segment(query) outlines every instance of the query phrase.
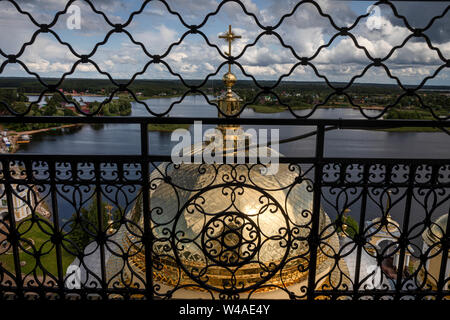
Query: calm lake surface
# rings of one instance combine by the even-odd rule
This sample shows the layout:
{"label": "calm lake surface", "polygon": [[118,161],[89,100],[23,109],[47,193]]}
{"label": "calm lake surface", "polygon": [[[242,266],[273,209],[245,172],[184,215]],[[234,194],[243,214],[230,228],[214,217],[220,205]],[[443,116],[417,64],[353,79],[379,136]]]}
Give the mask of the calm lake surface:
{"label": "calm lake surface", "polygon": [[[334,130],[326,133],[325,146],[325,155],[329,157],[361,157],[436,158],[450,158],[450,137],[444,133],[436,132],[430,133],[408,132],[391,132],[360,130]],[[140,154],[140,135],[138,125],[128,124],[106,124],[104,125],[87,125],[77,128],[65,129],[64,134],[55,132],[33,135],[31,143],[20,147],[17,153],[50,154]],[[218,115],[216,108],[207,104],[202,96],[187,96],[181,104],[175,105],[170,114],[174,117],[214,117]],[[280,152],[287,156],[313,156],[315,151],[315,136],[303,140],[280,145]],[[169,154],[175,142],[170,141],[171,133],[163,132],[149,132],[150,154]],[[364,118],[358,110],[350,109],[321,109],[316,111],[313,118],[349,118],[360,119]],[[273,126],[260,126],[254,128],[279,128],[276,124],[277,119],[294,117],[290,112],[286,112],[270,114],[256,113],[250,109],[246,109],[241,117],[252,117],[267,118],[272,120]],[[280,130],[280,140],[316,130],[312,127],[282,126]],[[168,109],[169,105],[178,98],[149,99],[146,102],[154,112],[161,113]],[[142,104],[133,103],[132,116],[146,116],[150,115]],[[103,99],[100,97],[83,97],[83,101],[93,101]],[[212,127],[204,125],[205,130]]]}
{"label": "calm lake surface", "polygon": [[[335,130],[326,133],[325,153],[326,157],[345,157],[352,158],[359,157],[390,158],[437,158],[446,159],[450,158],[450,137],[443,133],[416,133],[371,131],[363,130]],[[80,127],[64,129],[64,133],[60,131],[33,135],[31,143],[20,147],[17,153],[22,154],[122,154],[131,155],[140,153],[140,134],[138,125],[128,124],[105,124],[103,125],[85,125]],[[182,104],[174,106],[170,114],[174,117],[213,117],[218,115],[215,107],[208,105],[202,96],[187,96]],[[287,156],[313,156],[315,151],[315,136],[304,140],[280,145],[280,152]],[[171,142],[171,133],[161,132],[149,132],[150,154],[168,155],[176,142]],[[315,111],[314,118],[364,118],[358,110],[348,109],[323,109]],[[293,117],[289,112],[270,114],[256,113],[248,108],[241,117],[259,117],[271,119],[272,125],[265,128],[278,128],[276,124],[277,119]],[[280,140],[314,130],[314,127],[305,127],[285,126],[280,128]],[[147,99],[147,102],[154,112],[164,112],[176,98]],[[425,215],[425,210],[417,201],[413,201],[410,227],[422,221]],[[75,210],[73,206],[61,198],[58,204],[62,222],[67,222]],[[381,215],[381,210],[374,201],[369,199],[367,205],[366,220],[374,218]],[[395,220],[402,224],[404,212],[404,201],[400,201],[392,209],[391,213]],[[133,102],[132,116],[150,116],[145,107]],[[336,209],[325,201],[321,204],[332,219],[336,216]],[[351,207],[351,215],[359,221],[360,207],[360,200]],[[448,210],[448,200],[444,204],[432,213],[435,219]],[[337,197],[326,192],[325,196],[334,203]],[[92,101],[102,99],[98,97],[83,97],[84,101]],[[122,206],[126,207],[125,197],[121,197],[119,201]],[[417,236],[416,241],[420,240],[421,228],[416,231]],[[212,127],[204,125],[205,130]],[[128,195],[133,198],[134,191]],[[401,195],[405,190],[400,190]]]}

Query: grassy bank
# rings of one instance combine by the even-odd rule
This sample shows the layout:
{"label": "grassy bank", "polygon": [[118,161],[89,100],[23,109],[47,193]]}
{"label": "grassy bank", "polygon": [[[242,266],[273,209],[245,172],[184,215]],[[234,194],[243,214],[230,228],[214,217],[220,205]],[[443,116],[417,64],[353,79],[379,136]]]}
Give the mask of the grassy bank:
{"label": "grassy bank", "polygon": [[[19,253],[20,261],[26,264],[20,267],[23,274],[27,274],[33,270],[36,267],[36,272],[38,276],[43,276],[43,270],[38,266],[36,264],[36,258],[30,254],[36,253],[40,254],[40,263],[45,269],[47,271],[56,276],[58,273],[57,267],[56,250],[55,245],[51,243],[50,236],[46,233],[52,233],[51,227],[43,223],[33,223],[29,220],[26,220],[20,224],[18,230],[21,234],[21,238],[29,240],[28,242],[23,241],[22,245],[29,253],[19,249]],[[7,270],[14,272],[14,258],[12,252],[12,248],[9,251],[0,255],[0,261]],[[62,248],[62,266],[64,274],[67,268],[74,259],[74,256],[73,256]],[[30,246],[31,238],[34,243],[34,246]]]}
{"label": "grassy bank", "polygon": [[257,105],[249,105],[248,108],[250,108],[254,110],[255,112],[260,113],[277,113],[282,112],[286,110],[286,108],[279,106],[275,106]]}
{"label": "grassy bank", "polygon": [[[252,108],[255,112],[260,113],[277,113],[282,112],[288,110],[288,108],[282,106],[276,105],[249,105],[248,108]],[[296,106],[291,106],[292,111],[293,110],[304,110],[311,109],[314,107],[311,105],[298,105]],[[322,106],[319,108],[352,108],[349,106],[336,106],[333,105],[329,106]]]}
{"label": "grassy bank", "polygon": [[421,127],[401,127],[399,128],[379,129],[375,129],[376,131],[395,132],[441,132],[443,131],[437,128]]}
{"label": "grassy bank", "polygon": [[[393,109],[389,110],[384,118],[386,119],[399,120],[435,120],[433,116],[429,112],[419,108],[411,109],[406,110],[402,109]],[[403,127],[399,128],[382,129],[382,131],[391,132],[441,132],[443,131],[437,128],[427,127]],[[445,116],[445,114],[441,112],[437,112],[438,116]]]}
{"label": "grassy bank", "polygon": [[139,96],[137,97],[140,101],[152,99],[169,98],[178,98],[181,96],[179,95],[169,95],[161,96],[157,95],[155,96]]}
{"label": "grassy bank", "polygon": [[[166,94],[168,95],[163,95],[145,96],[137,96],[138,100],[142,101],[143,100],[155,99],[168,98],[180,98],[183,96],[179,94]],[[186,95],[187,96],[195,96],[200,94],[194,94],[191,93]]]}
{"label": "grassy bank", "polygon": [[148,130],[151,131],[168,132],[172,132],[177,129],[189,129],[190,125],[191,124],[149,124],[148,126]]}

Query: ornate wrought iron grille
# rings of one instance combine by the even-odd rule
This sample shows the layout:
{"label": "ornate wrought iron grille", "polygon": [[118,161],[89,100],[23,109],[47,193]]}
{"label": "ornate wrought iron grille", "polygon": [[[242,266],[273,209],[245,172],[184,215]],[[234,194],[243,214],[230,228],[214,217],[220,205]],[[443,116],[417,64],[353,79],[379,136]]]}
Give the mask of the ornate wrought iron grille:
{"label": "ornate wrought iron grille", "polygon": [[[325,13],[316,1],[301,1],[274,25],[266,26],[239,0],[224,0],[197,25],[189,25],[165,0],[160,0],[169,13],[176,16],[187,31],[161,55],[150,54],[144,44],[135,40],[127,28],[151,1],[144,1],[140,10],[133,12],[124,24],[115,24],[89,0],[83,1],[111,27],[103,41],[96,44],[89,54],[81,55],[52,29],[74,1],[68,1],[64,10],[57,13],[49,24],[40,24],[15,1],[9,0],[19,13],[26,16],[38,29],[16,54],[0,53],[6,59],[0,67],[0,75],[8,64],[18,64],[44,87],[38,101],[30,103],[25,112],[18,112],[10,105],[0,102],[11,115],[2,115],[1,123],[132,123],[141,126],[141,154],[137,156],[51,155],[0,155],[2,198],[6,200],[7,214],[0,222],[1,257],[11,256],[13,269],[0,265],[0,299],[66,299],[79,298],[168,299],[198,294],[216,298],[251,298],[277,291],[285,299],[405,299],[444,299],[449,297],[448,255],[450,227],[435,223],[436,212],[449,213],[450,163],[448,159],[354,159],[325,157],[324,144],[327,129],[334,126],[342,130],[357,128],[433,127],[447,131],[449,116],[439,116],[416,92],[450,65],[449,61],[424,33],[439,19],[446,19],[450,6],[420,29],[412,27],[406,18],[398,13],[394,1],[378,1],[390,7],[394,15],[403,21],[410,34],[384,57],[373,57],[351,32],[367,14],[359,16],[351,26],[339,27],[330,15]],[[185,173],[182,166],[173,165],[169,156],[155,155],[147,135],[147,124],[183,124],[201,120],[206,124],[268,125],[268,119],[236,118],[263,94],[271,94],[291,112],[293,118],[279,120],[277,125],[316,126],[316,153],[314,157],[285,157],[281,159],[290,178],[275,189],[252,179],[252,173],[262,165],[216,166],[197,165]],[[215,105],[202,90],[205,83],[230,61],[261,90],[236,115],[230,116],[217,109],[223,118],[190,118],[164,117],[190,93],[201,94],[210,104]],[[225,56],[201,30],[229,1],[237,4],[263,31],[237,56]],[[308,3],[337,30],[334,36],[309,57],[302,57],[276,32],[284,20]],[[265,86],[245,71],[239,60],[248,48],[255,46],[263,35],[272,35],[296,57],[297,63],[273,85]],[[174,72],[164,58],[190,34],[197,34],[225,60],[216,71],[206,76],[202,83],[193,85]],[[404,86],[399,79],[391,74],[385,62],[413,37],[424,38],[430,50],[437,52],[442,64],[433,75],[426,78],[415,88]],[[360,75],[355,75],[345,86],[337,86],[320,73],[313,62],[322,49],[330,47],[337,36],[348,36],[371,62]],[[143,72],[137,73],[126,83],[119,83],[91,59],[99,47],[105,44],[113,33],[123,33],[149,57]],[[38,74],[30,71],[21,58],[26,48],[32,45],[39,33],[49,33],[79,59],[55,84],[49,84]],[[309,114],[300,116],[276,94],[276,87],[300,65],[309,66],[332,90],[325,101],[315,105]],[[57,88],[83,63],[90,63],[116,86],[110,97],[91,113],[86,112],[76,103],[67,99]],[[129,86],[152,64],[161,64],[186,87],[186,92],[163,113],[158,113],[136,96]],[[389,78],[394,79],[404,93],[375,116],[368,115],[346,91],[371,68],[383,68]],[[199,235],[187,235],[178,223],[182,212],[210,217],[214,214],[207,211],[208,194],[216,189],[228,199],[233,210],[226,210],[201,224]],[[312,114],[334,96],[345,96],[368,120],[311,120]],[[145,105],[150,117],[97,117],[104,104],[110,102],[115,94],[126,90],[138,103]],[[83,117],[26,117],[32,107],[41,101],[46,93],[56,92]],[[262,205],[254,215],[278,215],[283,224],[271,234],[264,231],[257,220],[248,219],[234,201],[246,192],[257,194]],[[394,108],[404,96],[414,96],[435,120],[379,120],[389,109]],[[303,195],[310,198],[311,207],[305,206],[301,212],[302,222],[295,220],[271,192],[282,192],[288,197],[299,185],[305,188]],[[150,195],[165,187],[171,190],[177,215],[168,217],[163,208],[152,204]],[[363,270],[363,261],[368,257],[380,266],[388,259],[396,259],[395,281],[390,282],[386,271],[378,275],[374,270]],[[172,178],[179,173],[210,179],[198,188],[190,189]],[[79,286],[72,285],[78,271],[67,272],[62,257],[68,254],[78,259],[82,273]],[[32,213],[30,219],[15,222],[14,205],[16,199],[22,200]],[[91,250],[80,248],[70,237],[75,226],[90,240]],[[59,208],[60,201],[71,205],[77,215],[70,222],[61,223]],[[267,262],[261,252],[269,242],[281,252],[275,261]],[[392,239],[383,249],[369,241],[384,229]],[[92,200],[96,207],[95,224],[85,219],[82,207]],[[346,209],[356,207],[359,213],[359,226],[352,225],[344,220]],[[436,241],[426,249],[416,242],[428,229]],[[369,203],[378,209],[380,220],[365,224]],[[38,245],[29,235],[35,227],[48,236],[48,240]],[[118,209],[108,221],[101,204],[105,199]],[[333,211],[336,220],[321,218],[321,205],[327,205],[328,211]],[[402,211],[402,221],[398,225],[389,218],[392,210]],[[333,243],[341,229],[347,236],[345,241]],[[24,256],[31,257],[35,264],[23,266]],[[229,237],[216,236],[215,229],[224,230]],[[42,216],[42,210],[51,211],[51,220]],[[186,252],[188,245],[199,247],[196,252]],[[354,265],[343,262],[354,254]],[[49,258],[53,259],[56,268],[48,269]],[[430,263],[435,263],[436,272],[430,269]]]}

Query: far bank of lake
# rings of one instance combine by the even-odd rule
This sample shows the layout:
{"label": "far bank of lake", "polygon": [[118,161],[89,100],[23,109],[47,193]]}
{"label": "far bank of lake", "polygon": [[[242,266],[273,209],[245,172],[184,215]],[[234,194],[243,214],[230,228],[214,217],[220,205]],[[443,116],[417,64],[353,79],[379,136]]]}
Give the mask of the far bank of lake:
{"label": "far bank of lake", "polygon": [[[449,137],[443,132],[391,132],[368,130],[335,130],[326,133],[325,151],[327,156],[346,157],[401,157],[424,158],[450,158]],[[75,152],[79,154],[140,154],[140,143],[139,126],[131,124],[101,124],[99,125],[86,125],[74,128],[66,128],[56,131],[34,134],[31,143],[20,146],[18,153],[47,153],[70,154]],[[187,96],[182,103],[173,106],[170,112],[170,116],[195,118],[202,117],[217,117],[217,111],[215,107],[208,104],[203,96]],[[247,107],[241,117],[270,119],[271,125],[259,126],[255,128],[280,128],[280,140],[312,131],[315,127],[277,126],[277,119],[294,117],[288,110],[276,113],[259,113]],[[151,154],[170,154],[170,150],[177,143],[170,140],[172,130],[149,131],[150,149]],[[288,156],[304,155],[309,156],[314,155],[315,137],[280,145],[280,152]],[[364,119],[359,110],[343,108],[325,108],[316,110],[311,118],[331,118]],[[153,112],[160,113],[166,112],[172,103],[178,101],[179,97],[173,98],[154,98],[145,100]],[[132,116],[150,116],[144,105],[132,101]],[[100,101],[99,97],[83,97],[84,101]],[[309,110],[294,110],[297,115],[305,115]],[[375,115],[380,111],[366,110],[366,114]],[[213,127],[205,125],[204,130]]]}

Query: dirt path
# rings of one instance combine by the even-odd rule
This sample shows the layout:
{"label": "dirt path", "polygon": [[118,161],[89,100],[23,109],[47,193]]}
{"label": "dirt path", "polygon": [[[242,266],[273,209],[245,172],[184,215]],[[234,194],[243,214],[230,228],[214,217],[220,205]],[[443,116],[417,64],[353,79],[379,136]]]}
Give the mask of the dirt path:
{"label": "dirt path", "polygon": [[63,128],[79,126],[81,124],[65,124],[67,125],[63,125],[55,127],[46,128],[33,130],[16,132],[16,131],[10,131],[8,132],[12,134],[10,135],[30,135],[43,132],[49,131],[57,129],[61,129]]}
{"label": "dirt path", "polygon": [[33,130],[23,131],[18,132],[13,130],[8,131],[8,137],[10,141],[11,145],[11,149],[10,149],[9,153],[14,153],[18,150],[18,145],[17,141],[21,135],[32,135],[38,133],[47,132],[53,130],[57,130],[65,128],[74,127],[82,125],[83,124],[66,124],[61,126],[46,128]]}

